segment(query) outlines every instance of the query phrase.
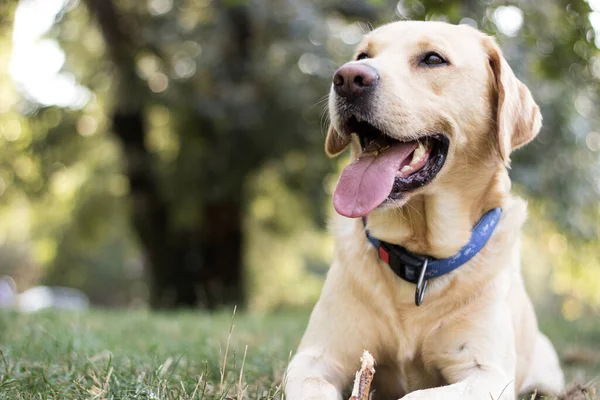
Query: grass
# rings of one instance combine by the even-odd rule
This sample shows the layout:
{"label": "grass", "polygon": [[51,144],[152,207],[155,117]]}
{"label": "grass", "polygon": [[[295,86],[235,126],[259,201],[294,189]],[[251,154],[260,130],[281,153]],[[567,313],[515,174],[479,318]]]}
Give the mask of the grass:
{"label": "grass", "polygon": [[[307,314],[290,314],[274,316],[238,315],[230,336],[232,314],[219,314],[212,316],[196,313],[156,314],[141,312],[113,311],[93,311],[85,314],[48,312],[33,314],[9,313],[0,311],[0,399],[178,399],[202,398],[207,399],[236,398],[241,391],[251,398],[274,398],[280,396],[282,375],[291,352],[296,346],[307,319]],[[240,374],[246,346],[247,352],[240,386]]]}
{"label": "grass", "polygon": [[[285,367],[301,336],[309,315],[303,312],[268,315],[238,314],[231,330],[233,316],[229,313],[210,315],[192,312],[168,314],[126,311],[92,311],[88,313],[70,313],[48,312],[25,314],[0,310],[0,400],[41,399],[237,399],[245,398],[262,399],[282,398],[281,383]],[[600,374],[600,324],[585,320],[574,324],[542,319],[541,324],[570,362],[565,368],[569,378],[585,382]]]}

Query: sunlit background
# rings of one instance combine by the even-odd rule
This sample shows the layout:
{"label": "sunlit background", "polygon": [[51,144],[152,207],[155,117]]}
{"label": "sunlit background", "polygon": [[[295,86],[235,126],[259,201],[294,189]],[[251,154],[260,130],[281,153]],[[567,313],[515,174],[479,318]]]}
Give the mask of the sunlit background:
{"label": "sunlit background", "polygon": [[78,306],[154,308],[190,307],[213,308],[234,302],[259,311],[311,306],[317,299],[331,257],[333,244],[325,229],[331,210],[329,197],[344,159],[329,161],[323,153],[325,100],[333,70],[347,59],[364,32],[379,24],[400,19],[439,20],[470,25],[496,35],[517,75],[529,85],[544,114],[544,127],[537,141],[514,156],[512,172],[515,191],[530,200],[530,215],[524,240],[524,271],[531,292],[542,313],[571,320],[597,316],[600,309],[600,118],[597,112],[600,72],[600,1],[442,1],[287,1],[215,2],[208,0],[116,0],[103,2],[70,0],[3,1],[0,8],[0,272],[0,305],[28,310],[70,299]]}

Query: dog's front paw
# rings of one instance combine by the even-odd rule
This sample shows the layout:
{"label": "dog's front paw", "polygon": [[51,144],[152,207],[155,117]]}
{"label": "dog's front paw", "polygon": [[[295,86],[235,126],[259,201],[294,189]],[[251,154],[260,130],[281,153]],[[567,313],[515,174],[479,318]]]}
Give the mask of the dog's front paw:
{"label": "dog's front paw", "polygon": [[[322,392],[318,393],[312,393],[303,395],[299,397],[293,397],[294,399],[305,400],[342,400],[341,396],[340,395],[339,397],[337,393],[325,392]],[[286,396],[286,400],[290,400],[290,397]]]}
{"label": "dog's front paw", "polygon": [[322,378],[311,377],[305,379],[302,383],[299,388],[286,390],[286,400],[342,400],[341,395],[335,387]]}
{"label": "dog's front paw", "polygon": [[423,390],[419,390],[410,393],[406,395],[400,399],[399,400],[432,400],[435,398],[428,394],[429,391]]}
{"label": "dog's front paw", "polygon": [[[398,400],[464,400],[472,397],[467,397],[454,385],[448,385],[450,386],[445,386],[431,389],[419,390],[409,393],[400,399]],[[479,396],[475,398],[479,400]]]}
{"label": "dog's front paw", "polygon": [[339,398],[335,397],[329,397],[325,395],[320,394],[318,395],[312,395],[308,397],[302,397],[302,400],[336,400]]}

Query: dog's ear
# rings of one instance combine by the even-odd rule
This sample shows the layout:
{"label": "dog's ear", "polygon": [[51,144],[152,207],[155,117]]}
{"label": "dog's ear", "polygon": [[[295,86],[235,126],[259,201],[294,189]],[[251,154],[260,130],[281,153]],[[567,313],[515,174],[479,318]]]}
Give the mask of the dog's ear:
{"label": "dog's ear", "polygon": [[539,109],[527,87],[516,78],[512,70],[504,58],[499,47],[493,38],[487,36],[484,40],[484,46],[487,52],[491,69],[493,75],[492,84],[495,88],[494,93],[496,105],[497,140],[500,153],[506,165],[510,162],[509,156],[512,151],[528,143],[535,138],[541,127],[542,117]]}
{"label": "dog's ear", "polygon": [[328,156],[332,157],[336,156],[346,149],[346,148],[350,143],[352,139],[348,136],[342,136],[330,125],[328,129],[325,145],[325,150]]}

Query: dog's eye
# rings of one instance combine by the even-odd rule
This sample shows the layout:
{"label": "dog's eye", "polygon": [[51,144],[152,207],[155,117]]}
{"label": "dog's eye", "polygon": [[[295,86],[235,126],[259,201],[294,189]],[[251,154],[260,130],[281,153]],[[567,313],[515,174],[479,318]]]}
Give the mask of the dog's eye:
{"label": "dog's eye", "polygon": [[368,54],[364,52],[362,52],[356,57],[356,61],[357,61],[369,58]]}
{"label": "dog's eye", "polygon": [[424,64],[428,66],[436,66],[440,65],[449,64],[448,63],[443,57],[438,54],[434,52],[428,52],[424,57],[421,62],[421,64]]}

